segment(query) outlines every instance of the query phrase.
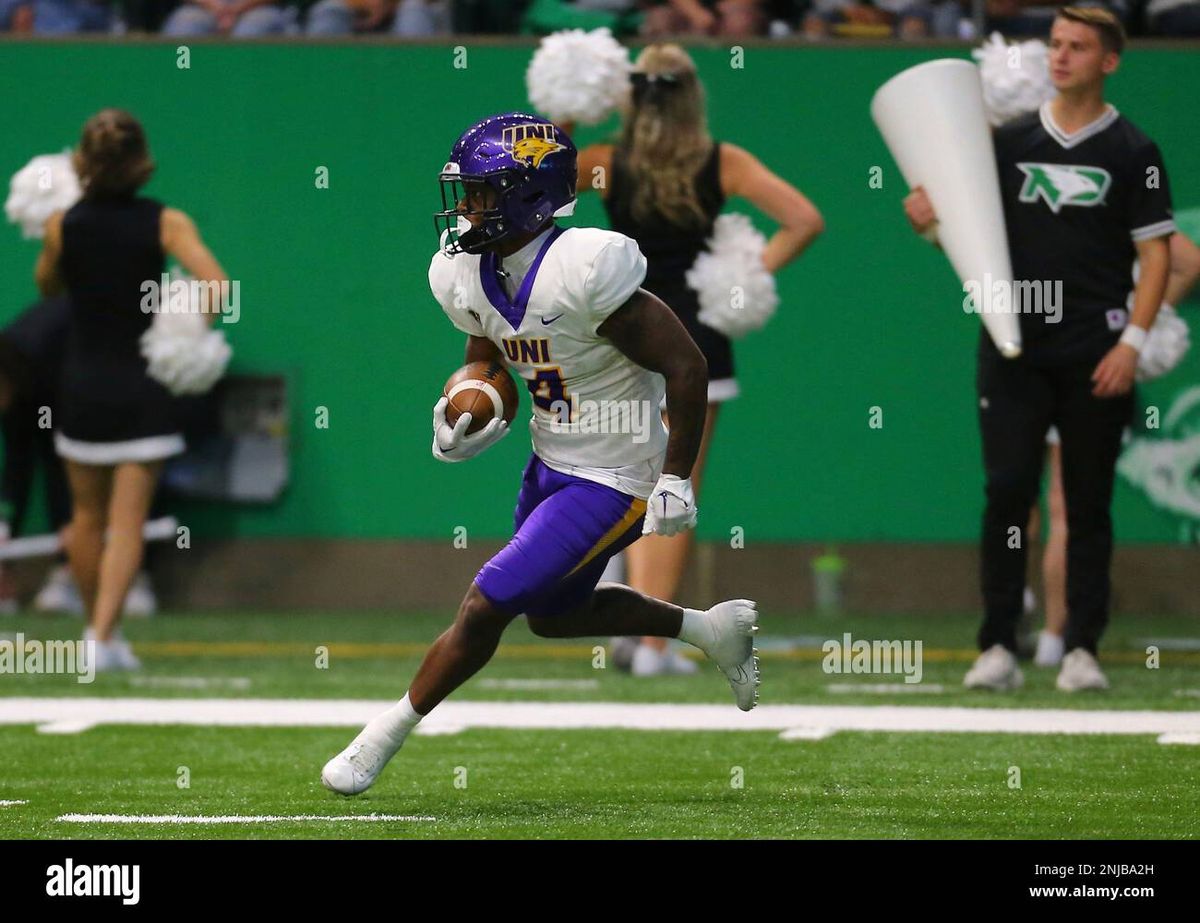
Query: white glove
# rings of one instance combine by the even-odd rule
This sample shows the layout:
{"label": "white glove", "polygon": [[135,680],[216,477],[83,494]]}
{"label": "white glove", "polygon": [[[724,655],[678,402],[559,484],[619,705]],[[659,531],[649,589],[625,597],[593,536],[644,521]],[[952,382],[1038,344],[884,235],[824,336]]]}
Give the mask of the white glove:
{"label": "white glove", "polygon": [[508,422],[501,418],[494,418],[479,432],[468,435],[467,431],[472,419],[472,414],[468,412],[461,414],[452,428],[447,421],[445,411],[449,401],[444,395],[435,405],[433,415],[433,437],[432,452],[435,458],[448,463],[460,462],[475,456],[501,439],[508,431]]}
{"label": "white glove", "polygon": [[690,479],[682,479],[675,475],[663,474],[659,479],[647,503],[647,507],[642,532],[643,536],[652,532],[666,536],[671,536],[683,530],[694,527],[696,523],[697,511],[693,490]]}

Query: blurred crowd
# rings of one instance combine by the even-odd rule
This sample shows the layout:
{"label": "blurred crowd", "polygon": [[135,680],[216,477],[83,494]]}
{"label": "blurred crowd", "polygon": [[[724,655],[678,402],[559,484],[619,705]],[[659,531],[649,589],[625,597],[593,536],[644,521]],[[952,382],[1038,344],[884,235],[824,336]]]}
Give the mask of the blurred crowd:
{"label": "blurred crowd", "polygon": [[[560,29],[609,27],[617,35],[654,39],[675,36],[853,38],[978,38],[977,24],[970,0],[0,0],[0,32],[46,35],[142,32],[178,36],[344,36],[370,33],[414,37],[433,37],[452,34],[543,34]],[[1113,0],[1086,4],[1108,7],[1120,17],[1131,35],[1200,37],[1200,0]],[[984,0],[984,29],[1012,36],[1045,36],[1056,8],[1038,0]]]}

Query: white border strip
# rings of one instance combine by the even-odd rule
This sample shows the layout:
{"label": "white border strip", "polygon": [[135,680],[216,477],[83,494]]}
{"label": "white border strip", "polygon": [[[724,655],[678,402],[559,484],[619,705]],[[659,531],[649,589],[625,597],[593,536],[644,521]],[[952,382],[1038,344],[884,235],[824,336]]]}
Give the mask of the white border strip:
{"label": "white border strip", "polygon": [[[805,726],[852,731],[982,733],[1159,735],[1166,734],[1200,734],[1200,711],[1168,711],[914,706],[834,706],[762,705],[745,714],[732,705],[555,702],[491,702],[451,701],[442,704],[420,723],[421,730],[430,733],[449,728],[690,730],[703,731],[782,731]],[[90,724],[95,725],[173,725],[241,727],[342,727],[359,729],[394,701],[336,700],[131,698],[64,698],[0,697],[0,725]]]}
{"label": "white border strip", "polygon": [[132,815],[68,813],[55,818],[55,822],[66,823],[99,824],[194,824],[205,825],[296,822],[436,822],[435,816],[384,815],[377,814],[363,815],[219,815],[207,816],[165,815]]}

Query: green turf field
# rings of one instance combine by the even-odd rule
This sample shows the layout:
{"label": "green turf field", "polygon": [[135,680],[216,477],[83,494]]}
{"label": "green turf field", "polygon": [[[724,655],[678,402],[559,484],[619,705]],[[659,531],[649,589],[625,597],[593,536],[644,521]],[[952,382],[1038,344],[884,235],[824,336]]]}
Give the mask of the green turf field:
{"label": "green turf field", "polygon": [[[710,667],[695,676],[639,680],[595,665],[592,644],[535,639],[518,621],[494,661],[447,703],[504,703],[537,714],[575,714],[566,703],[624,703],[617,715],[655,704],[665,727],[653,730],[564,726],[550,729],[469,726],[457,733],[415,734],[370,792],[351,800],[322,789],[319,770],[358,730],[349,726],[295,726],[292,718],[261,727],[220,727],[198,721],[149,725],[106,722],[103,715],[129,699],[167,699],[168,723],[203,700],[262,709],[303,699],[302,712],[339,700],[393,700],[403,692],[424,648],[449,617],[332,613],[317,615],[168,615],[126,626],[146,669],[137,674],[102,675],[90,686],[71,677],[0,674],[0,798],[0,837],[74,838],[684,837],[1015,838],[1194,837],[1200,834],[1200,749],[1160,743],[1156,732],[1120,734],[909,732],[839,730],[821,739],[782,739],[778,730],[675,730],[671,721],[699,705],[731,725],[775,706],[856,706],[854,713],[876,715],[880,706],[1028,710],[1168,713],[1187,722],[1200,705],[1200,652],[1167,649],[1179,640],[1200,636],[1195,620],[1159,618],[1118,620],[1109,631],[1103,659],[1113,690],[1068,696],[1053,690],[1054,672],[1026,666],[1026,689],[1008,694],[967,693],[959,684],[970,657],[975,618],[822,617],[763,614],[763,707],[748,717],[735,710],[725,681]],[[856,638],[923,641],[923,676],[917,692],[899,676],[825,674],[821,639]],[[86,706],[98,723],[77,732],[40,733],[41,718],[12,723],[17,698],[106,700],[62,703],[65,715]],[[76,637],[79,621],[22,616],[0,620],[2,636]],[[1145,647],[1161,640],[1160,667],[1147,669]],[[134,816],[189,818],[194,822],[129,823]],[[213,824],[193,821],[227,817],[285,818]],[[112,814],[123,818],[115,824],[65,817]],[[354,821],[372,813],[398,819]]]}

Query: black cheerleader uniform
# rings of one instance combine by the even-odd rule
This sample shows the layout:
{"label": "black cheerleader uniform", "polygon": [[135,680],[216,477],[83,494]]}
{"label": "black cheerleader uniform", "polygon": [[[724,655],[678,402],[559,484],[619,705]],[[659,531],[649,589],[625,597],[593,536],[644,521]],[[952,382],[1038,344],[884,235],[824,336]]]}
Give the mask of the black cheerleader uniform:
{"label": "black cheerleader uniform", "polygon": [[643,287],[665,302],[677,315],[701,350],[708,364],[709,383],[708,402],[717,403],[737,397],[739,389],[735,376],[732,344],[727,336],[698,321],[699,302],[697,293],[686,284],[685,276],[713,233],[713,225],[725,202],[720,182],[720,143],[714,142],[711,151],[695,177],[696,196],[707,218],[703,226],[683,228],[658,215],[645,222],[639,222],[633,216],[631,204],[641,194],[636,179],[626,166],[624,151],[618,146],[613,153],[609,194],[604,200],[611,229],[635,240],[649,263]]}
{"label": "black cheerleader uniform", "polygon": [[162,203],[144,197],[129,197],[82,200],[63,215],[60,271],[69,293],[71,312],[55,428],[56,451],[64,458],[85,464],[106,465],[160,460],[182,452],[185,447],[177,420],[177,403],[163,385],[148,376],[146,360],[141,356],[139,340],[155,316],[142,308],[147,297],[146,282],[159,286],[167,259],[160,242]]}

